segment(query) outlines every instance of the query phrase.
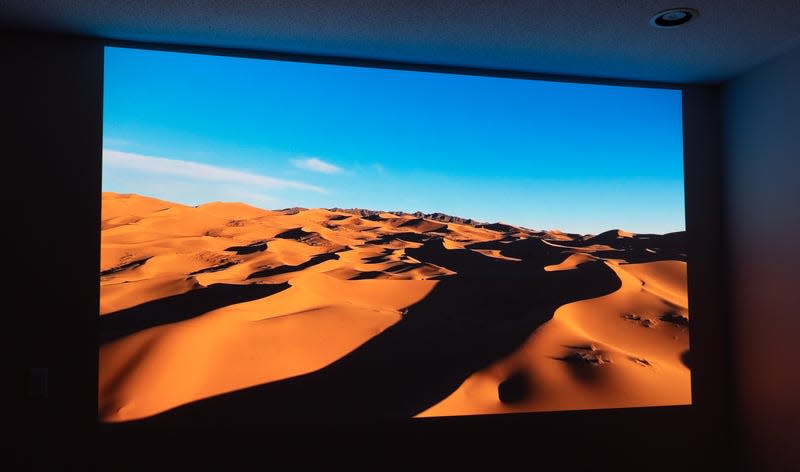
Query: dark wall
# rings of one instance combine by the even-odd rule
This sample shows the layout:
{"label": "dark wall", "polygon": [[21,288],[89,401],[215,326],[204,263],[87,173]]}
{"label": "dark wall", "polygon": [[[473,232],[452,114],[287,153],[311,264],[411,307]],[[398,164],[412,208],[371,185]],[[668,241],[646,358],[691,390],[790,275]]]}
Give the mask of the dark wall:
{"label": "dark wall", "polygon": [[[97,353],[96,332],[99,254],[97,227],[99,219],[99,171],[102,55],[96,43],[39,36],[0,35],[3,127],[0,151],[4,178],[3,231],[6,242],[2,268],[14,285],[3,287],[5,301],[3,313],[4,347],[10,347],[11,355],[3,360],[9,370],[3,381],[3,393],[13,398],[3,406],[16,421],[14,435],[25,445],[11,449],[17,460],[29,465],[56,460],[65,468],[72,462],[85,466],[90,454],[95,426]],[[47,367],[47,398],[27,395],[30,367]]]}
{"label": "dark wall", "polygon": [[722,231],[722,182],[720,168],[720,95],[718,87],[704,86],[694,86],[683,89],[684,177],[688,255],[687,271],[691,319],[690,360],[692,371],[692,402],[697,407],[698,422],[691,427],[698,431],[708,451],[727,450],[729,438],[729,366],[727,360],[729,328],[725,314],[724,278],[721,270],[724,242]]}
{"label": "dark wall", "polygon": [[761,66],[726,84],[723,90],[723,138],[727,231],[729,238],[729,258],[728,263],[731,312],[736,419],[740,430],[739,447],[745,467],[763,470],[784,470],[789,464],[800,465],[800,450],[797,446],[797,436],[800,431],[800,267],[800,47],[788,54]]}

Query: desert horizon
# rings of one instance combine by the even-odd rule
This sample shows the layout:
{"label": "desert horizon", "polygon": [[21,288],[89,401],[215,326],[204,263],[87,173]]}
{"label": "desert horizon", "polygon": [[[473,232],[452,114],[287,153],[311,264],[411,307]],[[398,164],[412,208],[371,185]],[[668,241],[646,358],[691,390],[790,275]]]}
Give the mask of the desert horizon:
{"label": "desert horizon", "polygon": [[235,424],[269,421],[278,418],[403,418],[691,404],[685,232],[639,234],[613,228],[592,235],[532,229],[499,222],[480,222],[462,216],[354,208],[290,208],[267,210],[236,202],[214,202],[190,206],[135,194],[103,193],[101,227],[99,417],[102,422],[161,421],[180,424],[205,419]]}
{"label": "desert horizon", "polygon": [[646,236],[651,234],[660,235],[685,232],[685,228],[662,233],[654,232],[635,232],[617,227],[610,227],[597,232],[589,233],[574,231],[567,231],[559,227],[544,227],[537,229],[513,222],[505,221],[501,218],[486,221],[457,215],[451,215],[444,211],[436,211],[426,212],[419,210],[378,209],[363,207],[322,206],[318,207],[288,206],[277,208],[266,208],[250,202],[236,201],[211,200],[200,203],[181,202],[141,193],[102,191],[103,195],[116,195],[120,197],[138,196],[155,200],[160,200],[170,204],[194,208],[203,206],[219,204],[226,205],[240,205],[254,208],[258,210],[278,212],[311,211],[315,210],[346,213],[362,217],[372,217],[384,214],[390,214],[394,216],[411,216],[418,218],[429,219],[445,223],[455,223],[488,228],[517,228],[523,231],[538,233],[563,234],[570,238],[591,237],[609,232],[618,231],[622,234]]}

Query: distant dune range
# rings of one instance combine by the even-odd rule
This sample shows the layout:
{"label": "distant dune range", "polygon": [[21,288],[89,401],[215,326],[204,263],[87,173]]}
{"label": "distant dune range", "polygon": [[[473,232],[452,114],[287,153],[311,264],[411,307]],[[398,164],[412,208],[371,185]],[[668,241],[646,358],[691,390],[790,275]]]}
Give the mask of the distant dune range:
{"label": "distant dune range", "polygon": [[351,421],[369,418],[399,418],[691,404],[685,233],[636,235],[618,229],[590,236],[527,229],[499,223],[483,223],[441,214],[389,213],[357,209],[308,209],[264,210],[238,203],[212,203],[191,207],[137,195],[103,193],[101,225],[99,418],[120,428],[135,425],[241,425],[288,421]]}

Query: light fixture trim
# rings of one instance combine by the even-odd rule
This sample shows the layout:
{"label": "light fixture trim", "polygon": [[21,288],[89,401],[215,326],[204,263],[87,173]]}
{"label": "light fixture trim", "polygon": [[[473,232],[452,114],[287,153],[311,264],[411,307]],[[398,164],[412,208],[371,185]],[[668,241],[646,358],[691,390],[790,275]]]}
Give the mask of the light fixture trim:
{"label": "light fixture trim", "polygon": [[698,10],[686,7],[678,7],[662,11],[654,15],[650,20],[651,25],[657,28],[672,28],[684,25],[698,16],[699,16]]}

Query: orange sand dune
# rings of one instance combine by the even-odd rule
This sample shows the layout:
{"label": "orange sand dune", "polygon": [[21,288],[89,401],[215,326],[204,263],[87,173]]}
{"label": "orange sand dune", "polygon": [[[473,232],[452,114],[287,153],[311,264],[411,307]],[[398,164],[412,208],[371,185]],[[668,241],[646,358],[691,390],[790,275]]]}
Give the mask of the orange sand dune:
{"label": "orange sand dune", "polygon": [[[292,378],[310,385],[286,397],[297,403],[276,409],[312,416],[359,410],[358,404],[383,405],[389,411],[408,416],[458,415],[681,404],[691,403],[685,253],[680,246],[681,234],[640,236],[619,230],[586,237],[554,231],[538,232],[503,224],[475,224],[450,218],[440,221],[412,215],[315,209],[264,210],[239,203],[214,202],[192,207],[142,196],[104,193],[101,224],[99,417],[113,423],[161,416],[175,410],[187,414],[225,407],[228,397],[253,415],[270,407],[270,395]],[[235,392],[260,391],[251,409]]]}
{"label": "orange sand dune", "polygon": [[[690,371],[680,357],[688,350],[688,328],[678,323],[660,320],[661,316],[674,312],[688,316],[686,309],[676,307],[667,299],[648,292],[631,272],[657,273],[665,263],[674,264],[666,278],[673,282],[682,279],[685,287],[685,263],[678,260],[627,265],[608,264],[622,281],[622,287],[613,293],[605,296],[564,305],[556,311],[552,319],[536,330],[516,352],[469,377],[461,386],[446,399],[424,412],[419,416],[433,416],[648,406],[691,404]],[[562,268],[550,270],[568,270],[573,267],[575,255],[570,255]],[[498,394],[504,389],[512,399],[503,402]],[[516,399],[514,391],[523,392]]]}

